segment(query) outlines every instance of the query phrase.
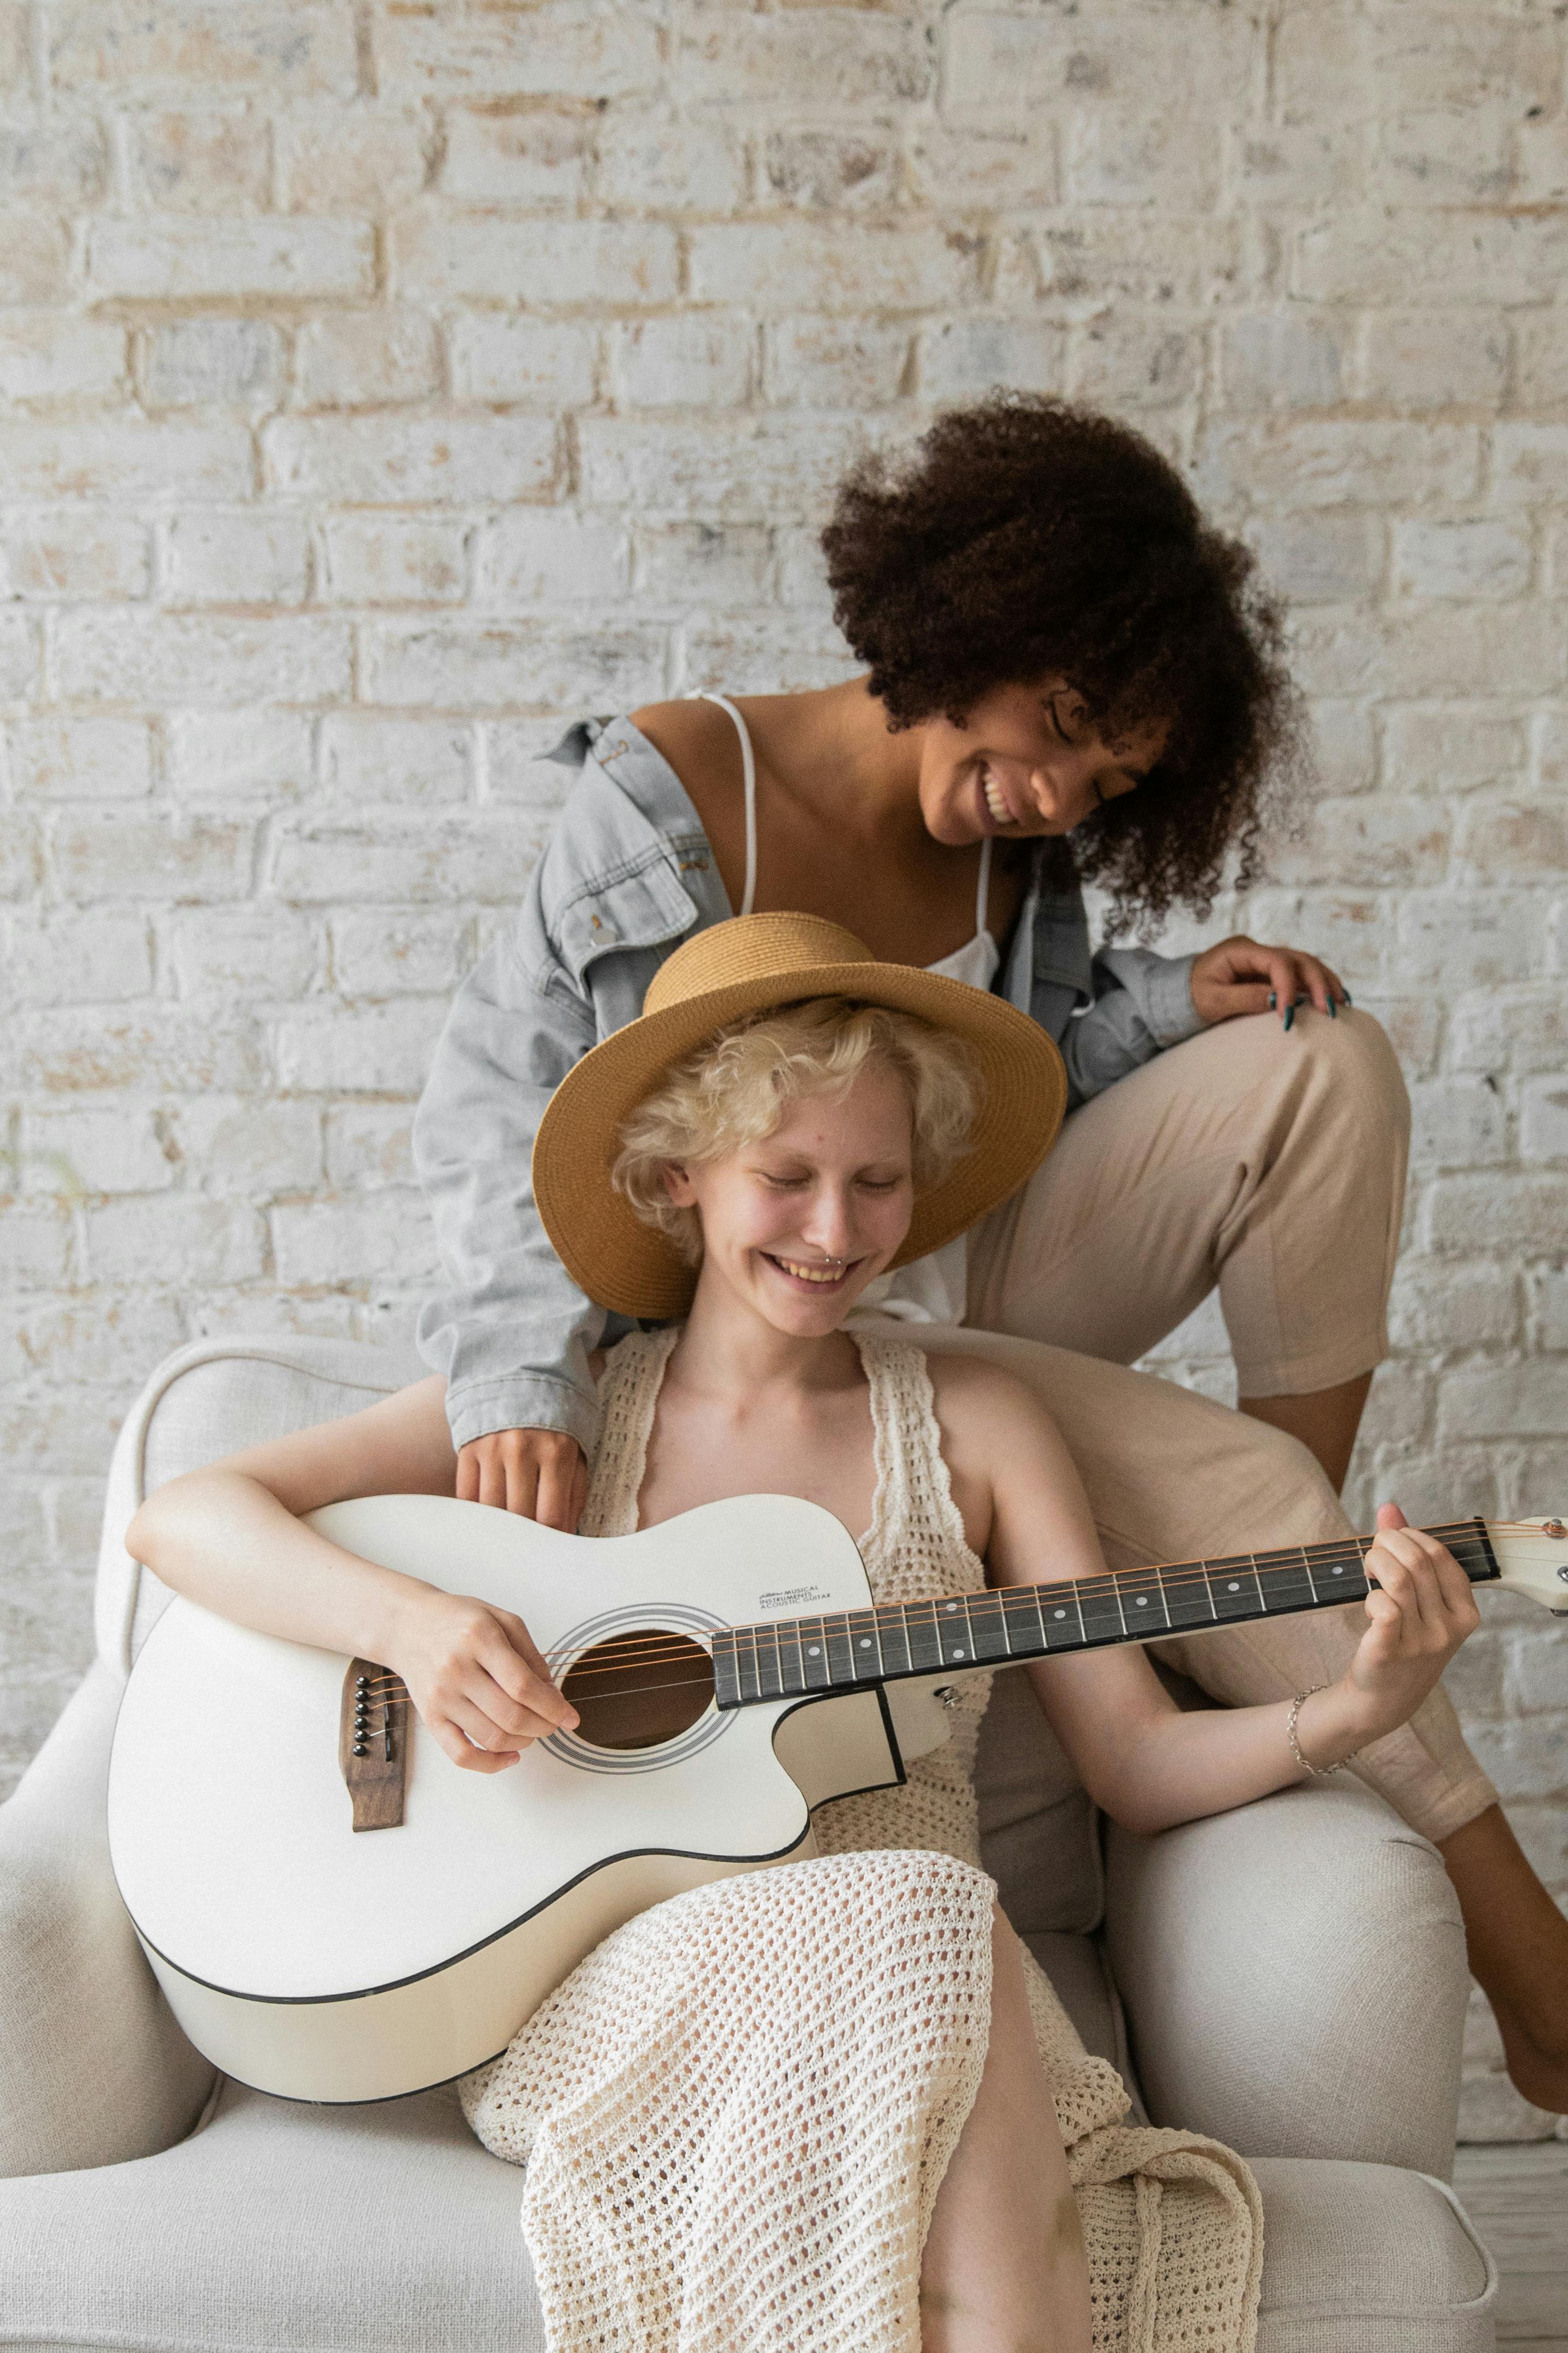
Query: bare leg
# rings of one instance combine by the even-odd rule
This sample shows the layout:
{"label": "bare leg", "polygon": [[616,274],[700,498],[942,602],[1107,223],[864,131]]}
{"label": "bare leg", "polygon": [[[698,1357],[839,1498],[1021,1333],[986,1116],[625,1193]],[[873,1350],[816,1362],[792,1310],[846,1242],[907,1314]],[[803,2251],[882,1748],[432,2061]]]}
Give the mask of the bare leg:
{"label": "bare leg", "polygon": [[980,2087],[938,2194],[923,2253],[921,2289],[922,2353],[1090,2353],[1090,2308],[1086,2256],[1058,2121],[1031,2025],[1017,1940],[997,1909],[993,1928],[993,1995],[989,2046]]}
{"label": "bare leg", "polygon": [[1568,1922],[1529,1865],[1500,1807],[1493,1806],[1440,1843],[1439,1850],[1458,1895],[1468,1938],[1470,1966],[1491,2002],[1502,2038],[1510,2077],[1523,2097],[1551,2113],[1568,2113]]}
{"label": "bare leg", "polygon": [[1238,1399],[1239,1410],[1298,1439],[1317,1459],[1337,1494],[1343,1487],[1372,1378],[1370,1371],[1329,1388],[1300,1395]]}

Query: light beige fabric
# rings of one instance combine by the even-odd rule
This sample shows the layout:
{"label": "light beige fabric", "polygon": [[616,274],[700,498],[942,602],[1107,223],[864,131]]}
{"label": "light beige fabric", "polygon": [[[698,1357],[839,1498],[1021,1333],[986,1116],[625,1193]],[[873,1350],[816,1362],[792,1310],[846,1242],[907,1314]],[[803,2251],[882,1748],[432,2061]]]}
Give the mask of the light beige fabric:
{"label": "light beige fabric", "polygon": [[1255,2167],[1268,2218],[1258,2353],[1489,2353],[1496,2340],[1492,2312],[1498,2283],[1495,2266],[1452,2192],[1440,2182],[1413,2172],[1371,2165],[1260,2158]]}
{"label": "light beige fabric", "polygon": [[1130,2020],[1136,2066],[1152,2117],[1182,2123],[1258,2154],[1353,2158],[1447,2177],[1452,2165],[1469,1972],[1457,1897],[1437,1854],[1366,1790],[1343,1778],[1328,1787],[1300,1788],[1142,1841],[1112,1827],[1108,1837],[1106,1945]]}
{"label": "light beige fabric", "polygon": [[[518,2175],[473,2139],[449,2091],[345,2112],[293,2106],[229,2085],[207,2127],[157,2159],[0,2184],[0,2348],[11,2353],[544,2353],[544,2331],[517,2213]],[[1468,2225],[1437,2184],[1402,2170],[1357,2163],[1264,2158],[1256,2164],[1268,2221],[1257,2353],[1493,2353],[1492,2270]]]}
{"label": "light beige fabric", "polygon": [[105,1808],[109,1746],[121,1685],[101,1663],[91,1669],[12,1798],[0,1810],[0,2177],[114,2164],[161,2150],[191,2128],[211,2088],[214,2072],[181,2034],[148,1967],[117,1893],[109,1862]]}
{"label": "light beige fabric", "polygon": [[1384,1310],[1397,1250],[1408,1147],[1409,1103],[1393,1050],[1380,1025],[1366,1013],[1346,1011],[1334,1019],[1304,1010],[1289,1034],[1268,1014],[1222,1024],[1160,1055],[1072,1113],[1051,1154],[1018,1194],[977,1229],[972,1248],[968,1322],[1129,1365],[1176,1326],[1217,1284],[1243,1397],[1316,1391],[1369,1370],[1388,1352]]}
{"label": "light beige fabric", "polygon": [[[633,1920],[588,1957],[495,2061],[462,2084],[465,2110],[486,2147],[528,2167],[521,2211],[553,2353],[729,2353],[741,2333],[756,2353],[918,2353],[920,2258],[937,2189],[980,2083],[989,2026],[993,1883],[981,1871],[973,1767],[992,1675],[970,1673],[956,1685],[952,1736],[892,1789],[863,1792],[816,1810],[817,1859],[700,1888]],[[1124,2124],[1129,2099],[1113,2068],[1085,2052],[1033,1953],[1024,1949],[1025,1983],[1084,2226],[1099,2348],[1120,2353],[1247,2353],[1255,2337],[1263,2217],[1247,2166],[1215,2141]],[[951,1492],[923,1352],[900,1341],[861,1335],[879,1476],[871,1526],[860,1546],[878,1600],[931,1600],[984,1586]],[[658,1393],[677,1332],[624,1340],[605,1366],[603,1430],[583,1525],[600,1536],[632,1532]]]}

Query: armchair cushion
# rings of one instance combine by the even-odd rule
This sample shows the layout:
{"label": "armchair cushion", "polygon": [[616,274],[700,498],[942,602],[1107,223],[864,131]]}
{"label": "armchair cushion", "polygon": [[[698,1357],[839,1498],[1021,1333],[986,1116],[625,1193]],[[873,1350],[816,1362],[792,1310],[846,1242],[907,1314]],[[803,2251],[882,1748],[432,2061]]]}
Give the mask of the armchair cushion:
{"label": "armchair cushion", "polygon": [[[0,2184],[0,2347],[71,2353],[544,2353],[541,2319],[519,2217],[522,2178],[475,2142],[449,2090],[357,2110],[297,2107],[228,2085],[199,2134],[162,2156],[103,2170]],[[1443,2186],[1403,2171],[1355,2164],[1265,2159],[1257,2166],[1266,2210],[1266,2254],[1258,2353],[1491,2353],[1492,2267]]]}
{"label": "armchair cushion", "polygon": [[1462,2027],[1469,1984],[1464,1933],[1454,1892],[1436,1850],[1363,1787],[1300,1788],[1145,1841],[1113,1829],[1109,1837],[1106,1936],[1112,1971],[1127,2010],[1133,2059],[1152,2120],[1205,2132],[1253,2156],[1355,2158],[1447,2177],[1455,2145]]}
{"label": "armchair cushion", "polygon": [[287,2103],[226,2084],[205,2128],[163,2155],[95,2172],[0,2184],[0,2346],[93,2347],[100,2353],[544,2353],[543,2331],[520,2221],[521,2174],[479,2147],[450,2089],[361,2108],[321,2108]]}
{"label": "armchair cushion", "polygon": [[1352,2162],[1268,2158],[1251,2159],[1264,2204],[1264,2265],[1257,2353],[1492,2353],[1497,2270],[1451,2190],[1443,2182],[1403,2168]]}
{"label": "armchair cushion", "polygon": [[115,2165],[163,2148],[190,2130],[213,2084],[213,2070],[182,2035],[153,1978],[119,1898],[109,1863],[104,1810],[108,1752],[121,1684],[100,1663],[79,1689],[15,1795],[0,1814],[0,2177]]}

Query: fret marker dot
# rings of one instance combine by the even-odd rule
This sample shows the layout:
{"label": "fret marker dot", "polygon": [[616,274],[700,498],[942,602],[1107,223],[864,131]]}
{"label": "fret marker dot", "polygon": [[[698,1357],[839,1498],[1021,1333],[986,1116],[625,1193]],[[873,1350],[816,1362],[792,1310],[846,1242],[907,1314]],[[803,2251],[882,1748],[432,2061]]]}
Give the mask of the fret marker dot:
{"label": "fret marker dot", "polygon": [[1065,1609],[1058,1609],[1053,1613],[1054,1618],[1058,1620],[1061,1620],[1065,1619],[1066,1613]]}
{"label": "fret marker dot", "polygon": [[1337,1566],[1332,1568],[1332,1574],[1337,1577],[1343,1574],[1342,1567]]}
{"label": "fret marker dot", "polygon": [[1147,1597],[1139,1595],[1136,1599],[1136,1606],[1141,1607],[1147,1606]]}
{"label": "fret marker dot", "polygon": [[1237,1592],[1240,1589],[1238,1583],[1233,1581],[1228,1583],[1227,1589],[1232,1592]]}
{"label": "fret marker dot", "polygon": [[962,1659],[964,1655],[964,1651],[961,1648],[955,1648],[951,1654],[953,1659]]}
{"label": "fret marker dot", "polygon": [[872,1646],[869,1638],[862,1638],[858,1646],[863,1650],[868,1650]]}
{"label": "fret marker dot", "polygon": [[958,1607],[957,1603],[950,1600],[945,1606],[946,1609],[951,1613],[955,1612]]}
{"label": "fret marker dot", "polygon": [[814,1659],[820,1656],[820,1651],[818,1647],[815,1646],[810,1646],[808,1650],[807,1655]]}

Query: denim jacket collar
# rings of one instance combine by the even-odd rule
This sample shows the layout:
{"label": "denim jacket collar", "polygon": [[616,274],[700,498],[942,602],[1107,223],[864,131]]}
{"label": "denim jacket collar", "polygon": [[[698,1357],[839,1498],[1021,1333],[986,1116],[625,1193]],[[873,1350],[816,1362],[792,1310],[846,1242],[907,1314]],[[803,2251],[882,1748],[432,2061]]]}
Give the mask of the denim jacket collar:
{"label": "denim jacket collar", "polygon": [[722,920],[732,912],[700,818],[672,767],[627,719],[577,722],[543,758],[578,770],[572,826],[556,830],[545,863],[544,918],[555,948],[577,984],[602,954],[671,944],[702,925]]}

